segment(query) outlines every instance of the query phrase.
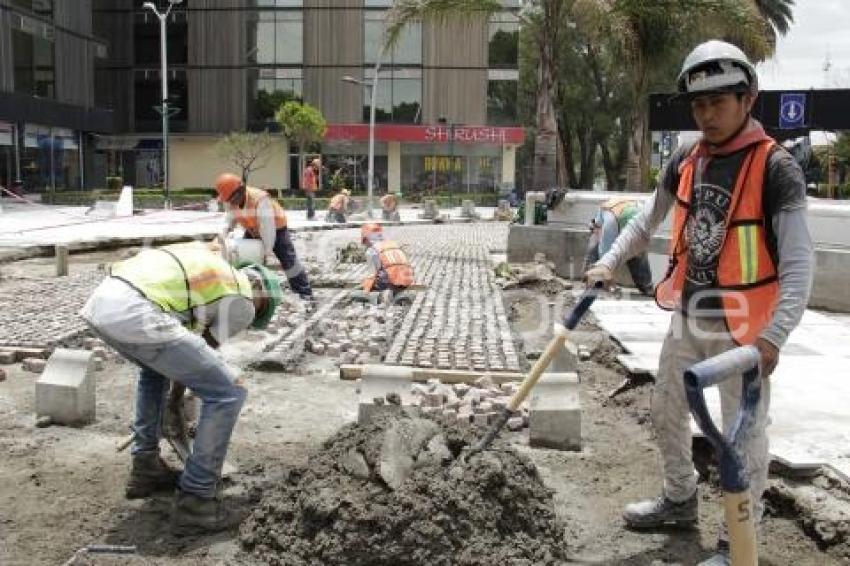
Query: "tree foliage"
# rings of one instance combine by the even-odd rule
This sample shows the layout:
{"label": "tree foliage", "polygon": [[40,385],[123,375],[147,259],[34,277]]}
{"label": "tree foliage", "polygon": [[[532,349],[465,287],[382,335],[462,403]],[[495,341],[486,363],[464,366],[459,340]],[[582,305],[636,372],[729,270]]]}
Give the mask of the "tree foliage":
{"label": "tree foliage", "polygon": [[264,168],[267,164],[270,157],[270,149],[274,142],[274,138],[266,131],[261,133],[245,132],[231,132],[216,143],[215,149],[218,156],[232,164],[239,169],[243,181],[247,183],[250,174],[254,171]]}
{"label": "tree foliage", "polygon": [[284,134],[287,138],[297,144],[299,151],[299,172],[305,168],[304,159],[306,148],[311,144],[321,142],[327,130],[327,123],[321,111],[312,105],[295,101],[287,101],[282,104],[275,114],[275,120],[279,123]]}

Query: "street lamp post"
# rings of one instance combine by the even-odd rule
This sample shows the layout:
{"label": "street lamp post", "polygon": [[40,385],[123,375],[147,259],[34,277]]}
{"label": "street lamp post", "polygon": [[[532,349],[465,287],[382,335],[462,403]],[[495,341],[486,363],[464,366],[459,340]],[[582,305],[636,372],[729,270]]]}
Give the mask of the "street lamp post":
{"label": "street lamp post", "polygon": [[181,4],[183,0],[168,0],[169,4],[166,12],[160,12],[153,2],[145,2],[142,8],[152,11],[159,20],[160,24],[161,48],[161,107],[163,150],[163,171],[164,205],[167,210],[171,208],[169,185],[169,159],[168,144],[169,114],[167,72],[167,34],[166,29],[167,19],[175,5]]}
{"label": "street lamp post", "polygon": [[341,80],[348,83],[360,85],[370,89],[370,110],[369,133],[368,163],[367,182],[367,214],[369,219],[373,218],[373,198],[374,176],[375,140],[376,112],[376,106],[377,86],[381,65],[381,61],[385,52],[385,46],[382,46],[377,57],[377,61],[374,68],[374,74],[371,84],[348,75],[344,76]]}

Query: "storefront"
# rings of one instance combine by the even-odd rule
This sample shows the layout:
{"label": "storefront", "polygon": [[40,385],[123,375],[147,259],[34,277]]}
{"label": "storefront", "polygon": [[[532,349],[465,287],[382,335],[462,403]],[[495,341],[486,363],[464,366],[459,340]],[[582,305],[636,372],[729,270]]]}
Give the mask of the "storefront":
{"label": "storefront", "polygon": [[15,180],[19,178],[17,167],[18,161],[16,157],[17,152],[16,135],[16,130],[14,124],[4,122],[0,122],[0,186],[8,189],[14,186]]}
{"label": "storefront", "polygon": [[[444,125],[424,126],[378,124],[375,131],[375,189],[380,192],[424,193],[451,192],[457,193],[510,192],[514,187],[516,148],[523,142],[524,130],[518,127],[503,127]],[[368,166],[368,148],[369,128],[368,124],[331,124],[328,128],[323,145],[324,162],[331,176],[339,170],[346,180],[346,186],[356,189],[366,186]]]}

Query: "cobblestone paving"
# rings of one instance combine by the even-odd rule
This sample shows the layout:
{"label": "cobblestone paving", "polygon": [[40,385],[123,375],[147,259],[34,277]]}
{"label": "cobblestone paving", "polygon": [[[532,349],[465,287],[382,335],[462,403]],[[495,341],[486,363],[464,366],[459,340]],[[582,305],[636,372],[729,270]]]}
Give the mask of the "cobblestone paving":
{"label": "cobblestone paving", "polygon": [[49,348],[79,335],[87,330],[87,325],[77,314],[94,288],[103,279],[104,273],[91,271],[53,279],[19,278],[5,278],[0,281],[0,347]]}

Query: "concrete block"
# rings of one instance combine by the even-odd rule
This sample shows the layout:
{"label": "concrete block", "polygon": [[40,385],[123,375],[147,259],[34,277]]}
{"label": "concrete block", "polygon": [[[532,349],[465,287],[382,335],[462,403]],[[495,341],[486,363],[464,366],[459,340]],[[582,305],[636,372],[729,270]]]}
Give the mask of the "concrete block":
{"label": "concrete block", "polygon": [[578,365],[578,357],[571,351],[566,343],[565,343],[564,347],[560,349],[551,363],[548,369],[549,372],[555,373],[576,372]]}
{"label": "concrete block", "polygon": [[581,450],[581,417],[578,378],[575,372],[565,372],[563,373],[548,373],[543,375],[530,396],[529,427],[529,442],[531,446],[568,450]]}
{"label": "concrete block", "polygon": [[42,373],[45,369],[48,361],[38,358],[25,358],[22,362],[22,366],[23,370],[34,373]]}
{"label": "concrete block", "polygon": [[0,368],[0,382],[2,382],[6,380],[7,376],[6,372],[4,369]]}
{"label": "concrete block", "polygon": [[36,417],[49,416],[55,424],[75,425],[90,423],[95,419],[95,392],[94,357],[91,352],[82,350],[57,349],[49,359],[46,367],[36,383]]}
{"label": "concrete block", "polygon": [[507,428],[511,431],[515,432],[520,430],[524,428],[525,424],[523,419],[521,416],[509,418],[506,424]]}
{"label": "concrete block", "polygon": [[389,405],[385,403],[378,404],[374,403],[375,398],[385,399],[388,394],[397,393],[403,405],[411,405],[414,397],[411,391],[411,383],[413,379],[413,372],[412,368],[397,366],[367,365],[363,369],[360,387],[360,397],[358,409],[358,423],[362,424],[369,421],[374,415],[387,411],[399,411],[402,407],[395,405]]}

